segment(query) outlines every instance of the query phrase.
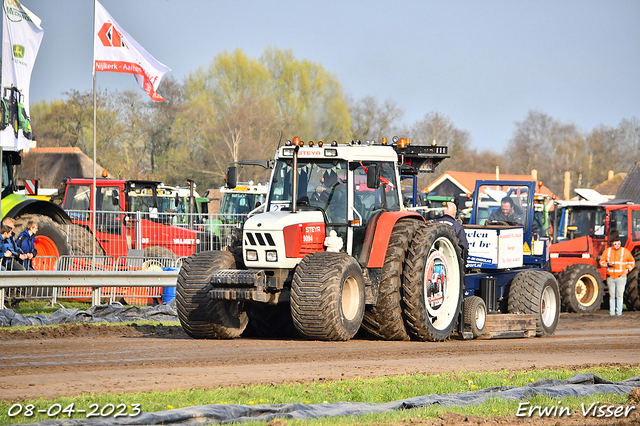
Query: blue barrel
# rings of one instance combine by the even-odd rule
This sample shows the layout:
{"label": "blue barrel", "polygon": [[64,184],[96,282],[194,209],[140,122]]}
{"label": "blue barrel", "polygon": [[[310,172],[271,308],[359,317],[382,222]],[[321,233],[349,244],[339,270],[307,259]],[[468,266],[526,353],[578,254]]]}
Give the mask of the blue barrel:
{"label": "blue barrel", "polygon": [[[176,289],[175,285],[170,287],[163,287],[162,296],[162,302],[164,303],[168,303],[172,302],[175,298],[176,294]],[[172,267],[167,267],[162,269],[164,270],[162,271],[178,271],[179,269],[180,268]]]}

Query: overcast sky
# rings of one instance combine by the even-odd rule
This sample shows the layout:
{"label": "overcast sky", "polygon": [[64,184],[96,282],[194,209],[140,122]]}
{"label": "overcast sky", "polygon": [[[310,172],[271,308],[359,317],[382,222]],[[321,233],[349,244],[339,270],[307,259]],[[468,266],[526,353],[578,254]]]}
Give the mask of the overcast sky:
{"label": "overcast sky", "polygon": [[[561,121],[575,123],[582,132],[601,125],[615,126],[624,118],[640,117],[640,0],[563,1],[559,0],[515,1],[411,1],[199,0],[100,0],[110,15],[139,43],[158,60],[171,68],[170,75],[181,81],[199,67],[208,65],[218,53],[239,48],[248,56],[256,59],[268,46],[292,50],[295,57],[315,62],[336,75],[346,94],[357,99],[370,95],[394,102],[404,110],[403,123],[411,124],[433,110],[448,116],[456,126],[469,132],[474,147],[501,152],[513,134],[516,121],[524,120],[529,110],[539,110]],[[93,0],[23,0],[23,4],[43,20],[44,36],[31,78],[31,101],[62,99],[68,90],[90,91],[92,86]],[[97,86],[120,90],[139,89],[132,75],[98,72]]]}

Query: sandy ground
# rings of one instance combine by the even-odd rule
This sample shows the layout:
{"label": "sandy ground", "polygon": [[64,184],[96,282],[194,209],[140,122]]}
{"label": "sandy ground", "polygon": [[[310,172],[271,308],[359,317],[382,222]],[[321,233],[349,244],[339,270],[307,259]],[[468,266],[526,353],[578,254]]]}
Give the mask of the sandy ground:
{"label": "sandy ground", "polygon": [[343,378],[388,376],[401,374],[453,372],[464,370],[536,369],[561,366],[574,367],[617,364],[622,365],[637,365],[640,361],[640,312],[625,312],[622,317],[610,317],[605,310],[592,315],[562,314],[556,334],[550,338],[483,340],[450,340],[442,343],[392,342],[355,339],[347,342],[328,342],[297,340],[272,340],[243,338],[232,340],[193,340],[186,336],[180,327],[99,327],[87,325],[76,325],[25,333],[12,333],[0,329],[0,398],[10,400],[39,397],[72,396],[87,392],[111,393],[212,387],[258,383],[302,382],[332,380]]}

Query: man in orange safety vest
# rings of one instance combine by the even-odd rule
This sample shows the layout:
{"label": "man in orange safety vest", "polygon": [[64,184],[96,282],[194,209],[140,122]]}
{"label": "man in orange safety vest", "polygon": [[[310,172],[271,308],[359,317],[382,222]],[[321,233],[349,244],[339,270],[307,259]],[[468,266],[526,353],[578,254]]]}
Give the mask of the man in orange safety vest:
{"label": "man in orange safety vest", "polygon": [[610,315],[622,315],[623,296],[628,274],[635,266],[635,260],[631,253],[625,248],[621,246],[621,241],[618,231],[613,231],[610,236],[610,246],[602,254],[600,262],[601,266],[607,268],[607,283],[609,294]]}

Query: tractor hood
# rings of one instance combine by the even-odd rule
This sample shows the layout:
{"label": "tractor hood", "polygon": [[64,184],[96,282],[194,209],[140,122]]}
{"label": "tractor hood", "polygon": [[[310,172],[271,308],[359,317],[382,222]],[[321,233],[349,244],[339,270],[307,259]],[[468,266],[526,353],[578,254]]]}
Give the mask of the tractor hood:
{"label": "tractor hood", "polygon": [[271,269],[278,268],[294,268],[303,257],[310,253],[324,250],[325,228],[324,214],[319,211],[299,211],[295,213],[288,211],[278,211],[259,214],[249,218],[245,223],[243,230],[243,254],[245,265],[249,268]]}

